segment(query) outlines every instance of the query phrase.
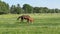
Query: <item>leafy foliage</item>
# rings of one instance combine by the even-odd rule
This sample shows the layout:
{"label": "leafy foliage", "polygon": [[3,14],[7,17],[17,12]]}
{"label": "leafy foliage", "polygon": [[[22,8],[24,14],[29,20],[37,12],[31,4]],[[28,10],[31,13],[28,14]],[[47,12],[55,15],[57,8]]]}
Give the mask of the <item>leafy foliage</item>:
{"label": "leafy foliage", "polygon": [[4,14],[9,13],[9,5],[7,3],[3,2],[0,1],[0,14]]}
{"label": "leafy foliage", "polygon": [[16,14],[29,13],[60,13],[60,9],[56,8],[54,9],[50,9],[46,7],[32,7],[32,6],[28,4],[24,4],[22,8],[20,5],[21,4],[13,5],[10,7],[8,6],[10,5],[4,2],[0,1],[0,14],[6,14],[11,13],[12,14]]}
{"label": "leafy foliage", "polygon": [[26,14],[27,13],[32,13],[33,11],[32,5],[31,7],[29,4],[25,4],[24,3],[23,8]]}

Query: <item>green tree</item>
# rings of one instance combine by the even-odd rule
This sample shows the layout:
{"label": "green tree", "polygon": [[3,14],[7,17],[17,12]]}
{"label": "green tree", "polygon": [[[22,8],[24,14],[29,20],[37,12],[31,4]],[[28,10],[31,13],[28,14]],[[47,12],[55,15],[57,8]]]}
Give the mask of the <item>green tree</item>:
{"label": "green tree", "polygon": [[14,14],[15,12],[16,14],[16,6],[14,5],[12,5],[10,9],[10,13]]}
{"label": "green tree", "polygon": [[33,13],[33,7],[28,4],[24,4],[23,7],[24,12],[27,13]]}
{"label": "green tree", "polygon": [[10,11],[11,13],[15,14],[19,14],[23,13],[23,9],[21,8],[19,4],[16,5],[18,6],[13,5],[11,6]]}
{"label": "green tree", "polygon": [[17,14],[19,14],[23,13],[23,9],[21,8],[19,4],[17,4],[16,10]]}
{"label": "green tree", "polygon": [[9,13],[9,5],[7,3],[0,1],[0,14],[5,14]]}
{"label": "green tree", "polygon": [[55,13],[59,13],[60,12],[59,9],[56,8],[55,11]]}
{"label": "green tree", "polygon": [[48,8],[47,7],[43,7],[43,13],[48,13]]}
{"label": "green tree", "polygon": [[40,11],[39,7],[34,7],[33,10],[34,13],[39,13],[39,9]]}

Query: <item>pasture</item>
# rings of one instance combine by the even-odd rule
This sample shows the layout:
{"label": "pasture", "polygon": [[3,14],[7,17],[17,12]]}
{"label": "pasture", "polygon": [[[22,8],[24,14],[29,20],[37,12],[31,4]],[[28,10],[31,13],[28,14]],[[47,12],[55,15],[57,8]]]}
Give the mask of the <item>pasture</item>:
{"label": "pasture", "polygon": [[34,20],[33,24],[31,23],[28,24],[25,19],[24,22],[20,22],[20,20],[17,20],[18,16],[23,15],[21,14],[17,15],[19,14],[12,14],[0,15],[0,34],[60,34],[60,13],[55,13],[49,14],[51,13],[45,14],[47,13],[43,14],[45,13],[41,14],[27,14],[34,18]]}

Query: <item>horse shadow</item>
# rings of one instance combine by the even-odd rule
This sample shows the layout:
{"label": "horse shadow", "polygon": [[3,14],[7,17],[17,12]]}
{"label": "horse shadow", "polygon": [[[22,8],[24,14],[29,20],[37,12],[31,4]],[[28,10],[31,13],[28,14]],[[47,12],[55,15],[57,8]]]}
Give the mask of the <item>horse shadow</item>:
{"label": "horse shadow", "polygon": [[15,22],[15,24],[26,24],[28,22]]}
{"label": "horse shadow", "polygon": [[18,25],[21,24],[28,24],[28,22],[26,22],[22,21],[24,22],[18,21],[14,23]]}

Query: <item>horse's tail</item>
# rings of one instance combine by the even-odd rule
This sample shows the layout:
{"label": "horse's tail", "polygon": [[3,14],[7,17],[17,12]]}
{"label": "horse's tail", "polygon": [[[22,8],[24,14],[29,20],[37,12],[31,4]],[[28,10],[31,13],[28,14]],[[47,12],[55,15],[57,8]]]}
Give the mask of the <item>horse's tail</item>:
{"label": "horse's tail", "polygon": [[21,16],[20,15],[17,19],[18,21],[20,17],[21,19]]}

